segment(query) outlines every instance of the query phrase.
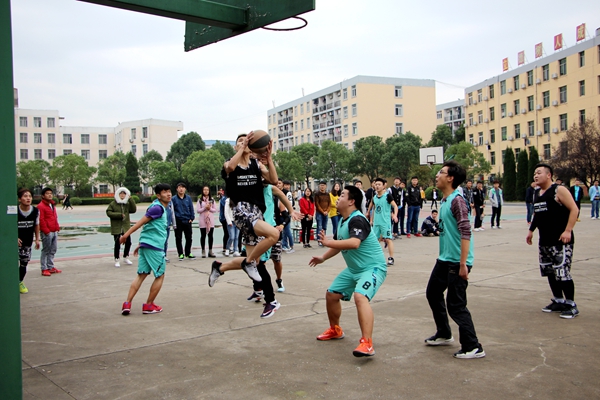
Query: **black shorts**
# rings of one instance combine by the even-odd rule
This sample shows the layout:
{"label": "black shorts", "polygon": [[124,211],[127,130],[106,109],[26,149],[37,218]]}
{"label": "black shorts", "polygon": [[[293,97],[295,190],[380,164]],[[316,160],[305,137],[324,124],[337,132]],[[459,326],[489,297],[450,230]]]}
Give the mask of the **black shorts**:
{"label": "black shorts", "polygon": [[573,280],[570,273],[573,251],[573,244],[565,244],[567,245],[545,246],[539,246],[539,259],[541,276],[555,276],[556,281],[566,281]]}
{"label": "black shorts", "polygon": [[26,267],[31,258],[31,246],[22,246],[20,247],[19,248],[19,263],[20,267]]}

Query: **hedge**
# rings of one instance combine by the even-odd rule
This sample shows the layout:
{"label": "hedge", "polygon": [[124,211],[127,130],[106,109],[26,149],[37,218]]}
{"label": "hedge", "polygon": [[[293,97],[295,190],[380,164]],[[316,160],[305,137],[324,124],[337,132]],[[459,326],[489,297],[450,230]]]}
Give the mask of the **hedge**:
{"label": "hedge", "polygon": [[77,206],[82,204],[82,199],[78,197],[73,197],[70,199],[71,205]]}
{"label": "hedge", "polygon": [[140,198],[136,195],[132,195],[131,197],[134,201],[136,204],[140,203]]}

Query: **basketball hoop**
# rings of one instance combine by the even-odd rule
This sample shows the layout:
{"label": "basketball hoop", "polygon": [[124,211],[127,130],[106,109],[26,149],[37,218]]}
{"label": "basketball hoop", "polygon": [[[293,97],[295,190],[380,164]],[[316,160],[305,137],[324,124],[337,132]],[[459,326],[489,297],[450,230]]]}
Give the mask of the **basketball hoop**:
{"label": "basketball hoop", "polygon": [[431,170],[433,167],[434,162],[432,161],[428,161],[427,165],[428,165]]}
{"label": "basketball hoop", "polygon": [[288,28],[270,28],[265,26],[261,27],[261,29],[273,31],[292,31],[301,29],[307,26],[308,23],[306,19],[296,16],[294,16],[289,19],[297,19],[303,22],[304,24],[300,26],[296,27]]}

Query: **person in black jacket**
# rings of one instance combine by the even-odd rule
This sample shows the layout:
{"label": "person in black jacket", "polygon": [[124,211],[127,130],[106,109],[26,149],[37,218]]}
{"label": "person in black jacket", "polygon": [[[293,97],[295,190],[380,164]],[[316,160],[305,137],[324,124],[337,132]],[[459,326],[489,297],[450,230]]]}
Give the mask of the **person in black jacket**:
{"label": "person in black jacket", "polygon": [[476,188],[472,192],[473,202],[476,214],[475,218],[475,222],[474,231],[483,231],[484,229],[482,225],[483,214],[485,205],[485,193],[483,189],[483,182],[478,180]]}
{"label": "person in black jacket", "polygon": [[421,191],[418,185],[418,177],[414,176],[411,179],[411,185],[407,189],[407,193],[406,202],[408,210],[407,221],[407,238],[410,238],[411,234],[413,234],[418,237],[422,236],[418,229],[418,221],[419,215],[422,205]]}
{"label": "person in black jacket", "polygon": [[527,209],[527,223],[530,224],[532,220],[534,209],[534,203],[533,203],[536,184],[533,181],[528,188],[526,190],[525,200]]}
{"label": "person in black jacket", "polygon": [[[583,197],[583,189],[580,187],[581,183],[579,179],[575,179],[575,183],[569,190],[574,199],[578,209],[579,211],[581,207],[581,201]],[[578,212],[577,222],[580,222],[579,214]]]}
{"label": "person in black jacket", "polygon": [[398,208],[397,218],[397,222],[392,222],[393,230],[393,234],[394,238],[401,238],[401,235],[406,235],[405,231],[404,226],[406,193],[405,185],[398,176],[394,180],[394,184],[389,190]]}

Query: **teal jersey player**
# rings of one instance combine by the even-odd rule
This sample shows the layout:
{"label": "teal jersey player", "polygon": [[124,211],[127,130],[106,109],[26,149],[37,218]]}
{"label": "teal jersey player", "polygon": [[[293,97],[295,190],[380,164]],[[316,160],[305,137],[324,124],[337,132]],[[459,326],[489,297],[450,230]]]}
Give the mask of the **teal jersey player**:
{"label": "teal jersey player", "polygon": [[[439,259],[445,261],[459,263],[461,256],[461,233],[458,228],[458,224],[456,218],[453,214],[451,208],[454,200],[463,201],[467,204],[466,199],[462,198],[461,192],[457,189],[452,192],[452,194],[443,200],[440,207],[439,214],[440,239],[439,240]],[[472,266],[474,260],[473,243],[473,239],[471,236],[468,255],[466,261],[467,266]]]}
{"label": "teal jersey player", "polygon": [[374,182],[376,191],[369,206],[369,211],[373,209],[372,213],[368,213],[371,217],[371,224],[373,228],[373,232],[376,239],[381,238],[385,240],[389,255],[387,261],[387,265],[394,265],[394,250],[392,228],[392,221],[397,222],[398,208],[391,193],[386,190],[386,180],[382,178],[376,178]]}

